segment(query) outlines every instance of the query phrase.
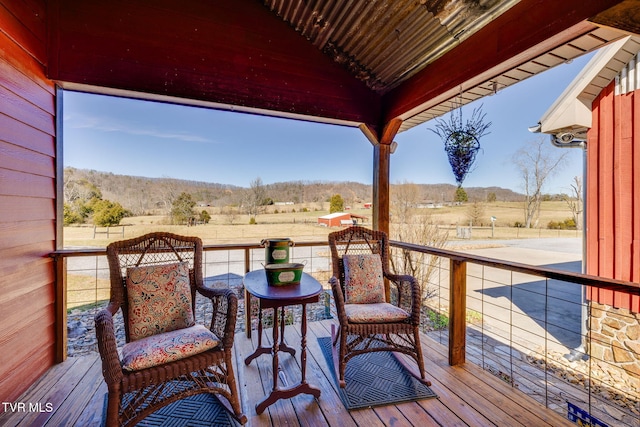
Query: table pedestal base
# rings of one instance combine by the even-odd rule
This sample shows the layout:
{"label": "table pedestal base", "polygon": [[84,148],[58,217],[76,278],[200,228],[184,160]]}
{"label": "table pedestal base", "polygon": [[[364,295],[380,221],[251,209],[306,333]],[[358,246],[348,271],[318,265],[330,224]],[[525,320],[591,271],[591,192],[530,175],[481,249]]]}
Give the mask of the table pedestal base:
{"label": "table pedestal base", "polygon": [[[260,300],[258,327],[258,348],[244,360],[247,365],[262,354],[272,354],[273,388],[268,396],[256,405],[256,414],[261,414],[268,407],[280,399],[285,399],[293,397],[299,394],[309,394],[318,399],[321,393],[320,389],[310,386],[306,381],[306,332],[307,328],[306,309],[306,303],[317,302],[317,295],[299,300]],[[302,304],[301,331],[301,382],[293,387],[282,388],[278,387],[278,377],[281,372],[278,360],[278,353],[284,351],[295,357],[295,350],[284,343],[285,315],[285,305]],[[274,312],[273,321],[273,347],[262,347],[262,310],[266,308],[273,308]],[[286,384],[286,378],[281,381]]]}
{"label": "table pedestal base", "polygon": [[[245,359],[245,364],[248,365],[255,359],[261,355],[266,354],[273,354],[273,347],[263,347],[259,346],[252,354]],[[278,348],[278,351],[283,351],[288,353],[292,356],[295,356],[295,350],[287,345],[283,342],[281,342]]]}
{"label": "table pedestal base", "polygon": [[289,388],[273,390],[264,400],[257,404],[255,408],[258,415],[262,413],[268,407],[280,399],[285,399],[293,397],[299,394],[308,394],[312,395],[316,398],[319,398],[321,393],[319,389],[310,385],[307,383],[302,383]]}

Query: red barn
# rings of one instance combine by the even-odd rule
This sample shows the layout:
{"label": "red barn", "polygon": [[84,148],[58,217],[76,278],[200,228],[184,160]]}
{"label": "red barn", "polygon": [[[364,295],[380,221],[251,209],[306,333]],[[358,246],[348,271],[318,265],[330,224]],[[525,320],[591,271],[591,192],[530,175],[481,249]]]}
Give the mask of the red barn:
{"label": "red barn", "polygon": [[352,215],[349,213],[339,212],[329,214],[318,218],[318,224],[329,227],[334,227],[346,225],[353,225]]}

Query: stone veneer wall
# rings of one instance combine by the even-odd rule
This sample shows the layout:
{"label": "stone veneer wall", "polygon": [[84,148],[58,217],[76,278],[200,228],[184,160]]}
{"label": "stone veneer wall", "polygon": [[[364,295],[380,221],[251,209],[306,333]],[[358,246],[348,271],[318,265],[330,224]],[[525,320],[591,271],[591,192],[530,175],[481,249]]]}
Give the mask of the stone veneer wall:
{"label": "stone veneer wall", "polygon": [[622,376],[627,378],[626,383],[631,385],[631,391],[635,390],[636,394],[640,394],[640,313],[633,313],[626,309],[618,309],[608,305],[590,302],[590,332],[589,353],[593,362],[598,364],[601,370],[610,375],[612,379],[617,380]]}

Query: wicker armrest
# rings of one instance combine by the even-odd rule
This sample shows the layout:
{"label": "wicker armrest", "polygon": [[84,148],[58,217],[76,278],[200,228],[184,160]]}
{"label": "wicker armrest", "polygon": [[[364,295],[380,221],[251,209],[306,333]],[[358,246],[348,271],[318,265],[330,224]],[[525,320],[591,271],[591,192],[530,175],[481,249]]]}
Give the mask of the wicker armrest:
{"label": "wicker armrest", "polygon": [[334,299],[335,307],[337,312],[338,318],[342,320],[346,320],[346,313],[344,307],[345,302],[344,299],[344,293],[341,286],[339,279],[334,276],[328,280],[331,286]]}
{"label": "wicker armrest", "polygon": [[117,348],[117,344],[113,319],[113,315],[109,309],[102,309],[95,317],[96,334],[99,351],[101,357],[103,374],[109,388],[120,383],[123,377],[123,374]]}
{"label": "wicker armrest", "polygon": [[415,277],[408,275],[397,275],[388,273],[390,274],[385,274],[385,278],[397,284],[399,294],[398,297],[398,306],[412,313],[412,318],[416,319],[419,323],[421,307],[421,289]]}
{"label": "wicker armrest", "polygon": [[236,324],[238,305],[238,298],[235,292],[230,289],[213,289],[201,287],[196,288],[200,294],[211,300],[213,307],[213,311],[210,330],[216,334],[222,341],[224,348],[230,349],[233,344]]}

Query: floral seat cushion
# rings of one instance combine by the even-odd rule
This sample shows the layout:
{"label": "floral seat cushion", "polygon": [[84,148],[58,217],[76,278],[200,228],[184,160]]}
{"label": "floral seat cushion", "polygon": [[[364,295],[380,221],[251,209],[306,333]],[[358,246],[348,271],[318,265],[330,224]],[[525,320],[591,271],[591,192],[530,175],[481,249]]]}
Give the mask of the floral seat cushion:
{"label": "floral seat cushion", "polygon": [[214,348],[219,345],[220,341],[217,336],[203,325],[197,324],[188,328],[168,332],[154,335],[125,344],[122,350],[122,361],[123,369],[129,371],[135,371],[182,359]]}
{"label": "floral seat cushion", "polygon": [[390,303],[374,303],[372,304],[345,304],[345,311],[349,322],[354,323],[387,323],[400,322],[409,319],[410,315],[404,310]]}
{"label": "floral seat cushion", "polygon": [[186,262],[167,264],[127,268],[126,286],[127,290],[130,340],[134,341],[157,334],[193,326],[195,322],[193,313],[188,264]]}
{"label": "floral seat cushion", "polygon": [[376,254],[354,254],[343,256],[343,262],[345,281],[345,304],[363,304],[380,303],[385,302],[385,292],[383,276],[382,264],[380,256]]}

